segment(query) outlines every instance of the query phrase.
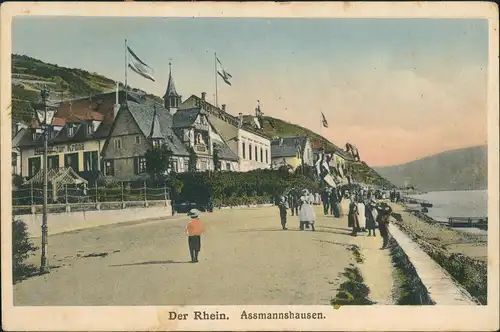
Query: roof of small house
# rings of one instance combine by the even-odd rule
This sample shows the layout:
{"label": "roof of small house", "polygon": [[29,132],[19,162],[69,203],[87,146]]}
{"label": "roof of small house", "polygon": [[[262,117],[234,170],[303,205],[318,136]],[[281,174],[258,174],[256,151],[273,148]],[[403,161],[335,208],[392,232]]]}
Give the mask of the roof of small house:
{"label": "roof of small house", "polygon": [[304,149],[308,139],[306,136],[290,136],[286,137],[283,137],[271,140],[271,158],[293,157],[297,155],[298,148]]}
{"label": "roof of small house", "polygon": [[179,110],[174,114],[173,119],[173,128],[186,128],[192,126],[196,120],[200,112],[200,108],[192,108],[188,109]]}
{"label": "roof of small house", "polygon": [[160,105],[148,100],[143,100],[142,102],[128,101],[127,104],[127,108],[135,120],[145,137],[150,137],[154,123],[154,115],[157,114],[157,125],[159,125],[159,131],[166,144],[175,155],[188,156],[189,152],[178,137],[174,133],[172,129],[172,124],[173,120],[170,112]]}
{"label": "roof of small house", "polygon": [[230,161],[238,161],[239,159],[237,155],[230,149],[228,145],[221,142],[215,141],[214,143],[219,152],[219,158],[223,160]]}

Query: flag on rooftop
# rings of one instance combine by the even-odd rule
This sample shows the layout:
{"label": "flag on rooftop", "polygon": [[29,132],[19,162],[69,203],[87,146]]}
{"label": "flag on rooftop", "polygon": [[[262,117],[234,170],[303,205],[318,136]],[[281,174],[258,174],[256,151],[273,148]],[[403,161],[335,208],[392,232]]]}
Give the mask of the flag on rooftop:
{"label": "flag on rooftop", "polygon": [[153,76],[153,69],[144,62],[127,46],[127,49],[130,55],[128,62],[128,66],[131,70],[135,72],[141,76],[154,82],[155,82],[155,80]]}
{"label": "flag on rooftop", "polygon": [[321,111],[322,119],[322,123],[323,127],[328,128],[328,123],[323,113]]}
{"label": "flag on rooftop", "polygon": [[224,68],[220,60],[219,60],[217,56],[216,59],[218,64],[217,73],[219,74],[226,84],[231,85],[230,79],[232,78],[232,75],[227,72]]}

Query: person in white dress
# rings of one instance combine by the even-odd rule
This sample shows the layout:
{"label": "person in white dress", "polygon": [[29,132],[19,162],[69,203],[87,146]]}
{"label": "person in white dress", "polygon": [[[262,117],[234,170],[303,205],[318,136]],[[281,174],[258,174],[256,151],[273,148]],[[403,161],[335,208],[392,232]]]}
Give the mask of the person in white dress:
{"label": "person in white dress", "polygon": [[359,214],[358,216],[359,220],[359,226],[361,230],[361,232],[364,232],[366,229],[365,207],[365,205],[361,195],[360,193],[357,197],[357,202]]}
{"label": "person in white dress", "polygon": [[308,228],[309,224],[314,232],[315,230],[314,224],[316,217],[312,205],[312,201],[308,190],[304,189],[300,198],[299,214],[300,226],[300,230],[304,230],[304,226]]}

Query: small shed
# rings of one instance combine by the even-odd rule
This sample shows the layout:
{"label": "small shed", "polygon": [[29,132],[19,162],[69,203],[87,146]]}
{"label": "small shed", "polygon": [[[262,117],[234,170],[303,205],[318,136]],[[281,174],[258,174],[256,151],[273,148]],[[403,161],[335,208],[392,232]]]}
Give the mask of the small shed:
{"label": "small shed", "polygon": [[[48,183],[52,188],[52,199],[54,202],[58,201],[58,196],[64,195],[64,189],[66,185],[76,185],[83,184],[87,185],[88,181],[79,176],[71,167],[62,168],[50,169],[47,174]],[[43,185],[44,181],[44,170],[40,169],[37,174],[25,182],[23,186],[31,185],[36,186]]]}

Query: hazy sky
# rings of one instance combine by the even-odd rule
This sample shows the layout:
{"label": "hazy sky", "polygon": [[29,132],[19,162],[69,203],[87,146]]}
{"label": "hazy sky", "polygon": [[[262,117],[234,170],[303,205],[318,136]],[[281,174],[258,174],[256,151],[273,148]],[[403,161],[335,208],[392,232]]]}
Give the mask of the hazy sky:
{"label": "hazy sky", "polygon": [[[56,17],[46,18],[25,17],[13,19],[13,53],[28,55],[50,63],[96,72],[115,80],[124,81],[124,39],[128,39],[129,45],[143,61],[155,69],[156,82],[150,82],[132,72],[128,74],[128,84],[163,97],[168,77],[168,63],[170,57],[177,90],[184,97],[205,92],[211,101],[215,92],[214,51],[233,78],[231,88],[219,80],[218,104],[227,103],[227,111],[235,115],[253,113],[258,99],[262,103],[264,113],[310,128],[343,147],[347,141],[357,146],[363,160],[373,166],[400,164],[442,151],[487,143],[487,112],[486,105],[488,46],[488,20],[402,19],[327,19],[113,18]],[[324,113],[329,122],[329,128],[320,129],[320,112]]]}

